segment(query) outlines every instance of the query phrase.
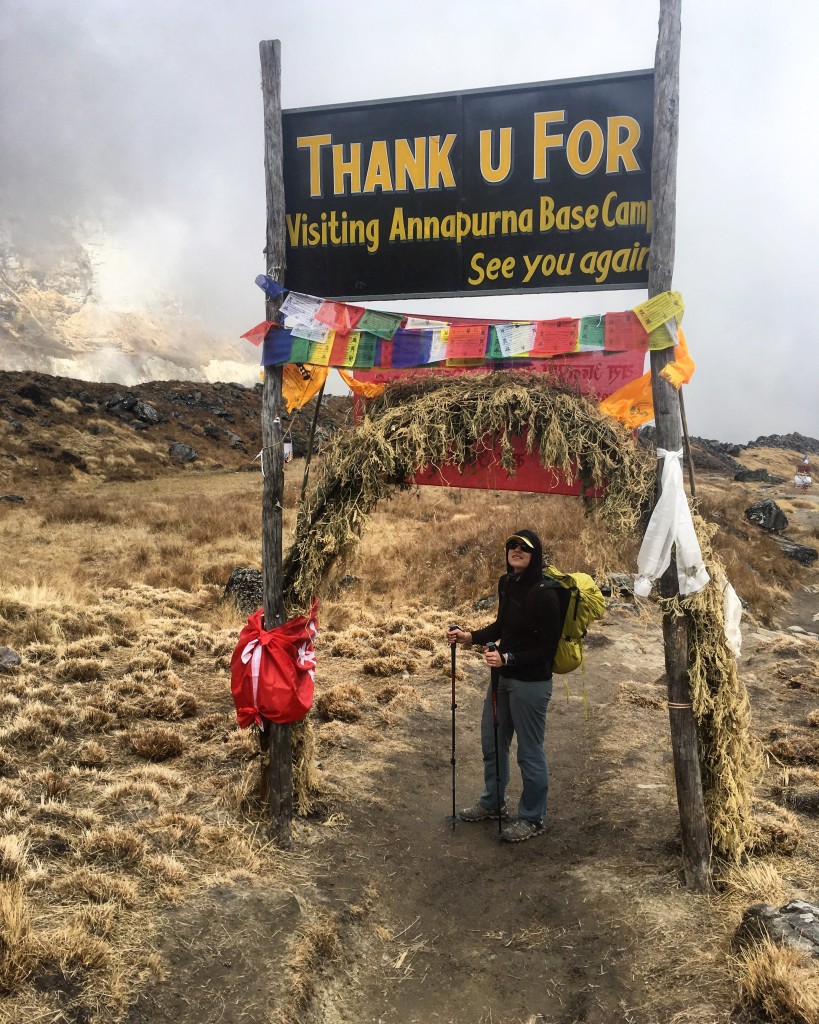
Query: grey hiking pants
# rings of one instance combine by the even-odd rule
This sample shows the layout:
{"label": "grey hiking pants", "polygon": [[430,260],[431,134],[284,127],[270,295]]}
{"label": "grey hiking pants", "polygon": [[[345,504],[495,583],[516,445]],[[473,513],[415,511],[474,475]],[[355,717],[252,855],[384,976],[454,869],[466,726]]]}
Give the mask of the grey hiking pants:
{"label": "grey hiking pants", "polygon": [[[510,773],[510,748],[513,734],[517,736],[517,759],[523,782],[523,790],[518,807],[518,816],[531,821],[542,822],[546,816],[548,785],[548,769],[544,745],[547,709],[552,693],[552,679],[541,681],[523,681],[500,676],[498,686],[497,705],[501,803],[505,803],[505,795]],[[484,702],[481,724],[481,733],[485,788],[479,799],[481,804],[495,812],[497,805],[497,789],[491,683]]]}

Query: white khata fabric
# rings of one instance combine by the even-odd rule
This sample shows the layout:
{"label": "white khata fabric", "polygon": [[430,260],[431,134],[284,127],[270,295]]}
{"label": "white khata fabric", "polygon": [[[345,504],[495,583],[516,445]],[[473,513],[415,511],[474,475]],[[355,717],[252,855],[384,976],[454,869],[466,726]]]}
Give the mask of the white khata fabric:
{"label": "white khata fabric", "polygon": [[664,459],[661,482],[662,493],[654,509],[638,555],[638,572],[635,578],[634,593],[641,597],[649,596],[653,582],[663,574],[670,564],[672,548],[676,543],[676,561],[680,595],[685,596],[695,593],[704,587],[710,578],[704,566],[700,547],[695,532],[687,499],[684,491],[681,463],[682,449],[673,452],[658,448],[657,456]]}
{"label": "white khata fabric", "polygon": [[736,658],[740,657],[742,640],[740,626],[742,611],[742,606],[739,598],[731,584],[726,581],[723,596],[724,631],[727,645]]}

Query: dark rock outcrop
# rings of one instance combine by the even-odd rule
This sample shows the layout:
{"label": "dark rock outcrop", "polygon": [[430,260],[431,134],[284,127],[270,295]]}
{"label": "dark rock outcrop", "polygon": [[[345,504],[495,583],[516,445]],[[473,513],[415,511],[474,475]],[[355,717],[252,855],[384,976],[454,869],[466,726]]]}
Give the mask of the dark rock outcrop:
{"label": "dark rock outcrop", "polygon": [[815,548],[806,545],[802,545],[783,537],[777,537],[776,539],[779,546],[785,555],[794,559],[804,566],[809,566],[816,562],[819,557],[819,551]]}
{"label": "dark rock outcrop", "polygon": [[803,951],[814,957],[819,957],[819,906],[800,900],[791,900],[778,909],[772,905],[764,903],[754,904],[746,910],[734,936],[734,946],[741,947],[756,943],[767,938],[778,945],[783,944]]}
{"label": "dark rock outcrop", "polygon": [[748,448],[757,448],[764,447],[798,451],[805,453],[819,454],[819,440],[795,432],[783,435],[775,435],[761,436],[747,445]]}
{"label": "dark rock outcrop", "polygon": [[739,482],[765,482],[773,484],[781,484],[785,482],[784,478],[770,475],[767,469],[763,468],[757,469],[742,469],[734,475],[734,481]]}
{"label": "dark rock outcrop", "polygon": [[787,517],[780,507],[771,498],[756,503],[745,510],[744,516],[750,522],[754,523],[767,532],[780,532],[788,526],[788,521]]}

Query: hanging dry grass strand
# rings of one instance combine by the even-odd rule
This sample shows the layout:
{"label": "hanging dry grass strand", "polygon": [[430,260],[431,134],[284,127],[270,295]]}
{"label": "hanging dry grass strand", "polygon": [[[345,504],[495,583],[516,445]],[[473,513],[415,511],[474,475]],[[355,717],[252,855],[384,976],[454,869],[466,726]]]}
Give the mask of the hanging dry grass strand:
{"label": "hanging dry grass strand", "polygon": [[[515,470],[512,443],[514,435],[526,435],[528,451],[537,453],[543,466],[554,466],[582,482],[587,506],[595,511],[613,536],[633,534],[653,489],[655,462],[653,454],[639,448],[630,433],[576,391],[557,384],[542,374],[505,371],[429,378],[392,384],[368,408],[366,417],[356,428],[337,435],[325,453],[320,473],[299,511],[295,540],[283,566],[283,587],[289,610],[299,610],[326,588],[329,573],[341,555],[355,544],[376,504],[424,467],[463,466],[476,459],[475,446],[484,443],[495,451],[502,467],[513,474]],[[606,484],[604,497],[596,501],[589,493]]]}
{"label": "hanging dry grass strand", "polygon": [[678,597],[662,603],[674,614],[686,614],[688,621],[688,649],[690,692],[700,741],[700,754],[705,805],[714,851],[731,862],[736,862],[754,846],[757,831],[753,813],[753,782],[761,767],[760,751],[751,733],[750,705],[746,687],[739,677],[736,658],[726,644],[722,595],[727,582],[723,565],[711,547],[711,539],[717,528],[694,513],[693,520],[710,582],[696,594],[682,599]]}

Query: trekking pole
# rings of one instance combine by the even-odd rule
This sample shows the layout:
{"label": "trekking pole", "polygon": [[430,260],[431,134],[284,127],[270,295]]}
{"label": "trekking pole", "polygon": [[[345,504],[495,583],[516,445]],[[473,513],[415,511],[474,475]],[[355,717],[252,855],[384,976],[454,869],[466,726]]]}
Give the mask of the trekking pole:
{"label": "trekking pole", "polygon": [[[455,714],[457,706],[456,701],[456,659],[457,641],[452,641],[451,646],[451,730],[452,734],[451,751],[452,781],[452,811],[451,820],[454,831],[457,819],[456,808],[456,725]],[[450,624],[449,632],[459,629],[458,624]]]}
{"label": "trekking pole", "polygon": [[[491,693],[493,716],[494,742],[495,750],[496,784],[498,828],[499,835],[502,834],[501,809],[501,795],[500,764],[498,738],[498,727],[497,700],[499,680],[499,669],[493,667],[489,670],[491,674]],[[496,646],[493,642],[487,645],[487,651],[496,651]]]}

